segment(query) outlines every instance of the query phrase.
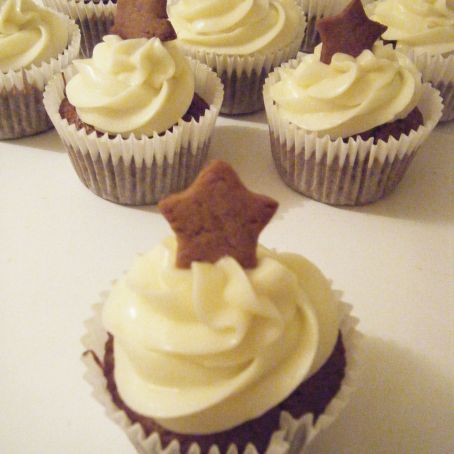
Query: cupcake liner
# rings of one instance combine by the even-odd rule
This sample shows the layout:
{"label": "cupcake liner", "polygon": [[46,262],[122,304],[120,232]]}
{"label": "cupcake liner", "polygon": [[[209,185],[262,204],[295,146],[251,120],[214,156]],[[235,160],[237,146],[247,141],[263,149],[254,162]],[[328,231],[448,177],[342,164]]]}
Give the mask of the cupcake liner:
{"label": "cupcake liner", "polygon": [[316,29],[316,24],[317,20],[325,17],[334,15],[340,12],[347,4],[349,0],[299,0],[299,3],[307,19],[306,31],[301,46],[301,51],[308,53],[312,53],[314,49],[320,42],[320,36]]}
{"label": "cupcake liner", "polygon": [[440,55],[418,54],[412,50],[399,48],[399,50],[403,50],[414,62],[422,74],[423,81],[429,82],[439,91],[443,101],[443,112],[440,121],[449,121],[454,119],[454,55],[452,54],[445,56]]}
{"label": "cupcake liner", "polygon": [[66,16],[60,15],[68,23],[69,35],[69,42],[64,52],[49,61],[34,65],[27,69],[12,71],[6,73],[0,72],[0,140],[7,139],[13,139],[37,134],[51,128],[52,124],[45,110],[43,103],[43,93],[45,85],[54,75],[62,71],[79,55],[80,41],[80,31],[76,24]]}
{"label": "cupcake liner", "polygon": [[340,138],[333,140],[328,136],[318,137],[317,133],[308,131],[282,118],[277,107],[273,102],[269,94],[269,87],[280,79],[281,71],[288,66],[296,67],[300,60],[295,59],[272,73],[265,83],[264,90],[265,108],[270,131],[271,150],[278,172],[285,183],[298,192],[321,202],[334,205],[361,205],[373,202],[392,192],[402,178],[415,154],[440,119],[442,107],[441,99],[437,91],[427,83],[423,84],[422,96],[418,105],[425,122],[415,131],[411,131],[408,135],[402,134],[398,140],[392,137],[386,142],[380,140],[375,145],[372,138],[367,140],[350,138],[346,143]]}
{"label": "cupcake liner", "polygon": [[[346,353],[346,364],[345,375],[338,393],[333,398],[323,413],[314,424],[312,414],[306,414],[299,418],[294,418],[287,412],[281,412],[280,427],[272,434],[270,443],[266,451],[267,454],[298,454],[321,431],[328,427],[338,416],[341,411],[346,405],[356,385],[359,366],[358,361],[359,346],[361,339],[361,335],[357,330],[358,319],[351,315],[352,306],[340,300],[341,293],[334,290],[333,295],[339,302],[339,312],[340,328]],[[179,443],[176,439],[163,449],[159,433],[152,433],[147,437],[139,423],[132,423],[124,411],[119,409],[114,403],[107,388],[107,383],[102,370],[96,358],[103,359],[107,334],[103,328],[101,320],[102,303],[93,305],[94,315],[85,322],[86,331],[81,341],[86,353],[82,356],[82,360],[87,368],[83,378],[91,385],[93,397],[105,408],[106,415],[122,428],[139,453],[148,454],[199,454],[201,450],[199,445],[194,442],[186,453],[181,452]],[[258,454],[257,449],[250,442],[242,452],[244,454]],[[225,454],[239,454],[239,449],[232,443]],[[209,449],[209,454],[221,454],[216,444]],[[105,300],[109,294],[106,292],[101,295],[101,300]]]}
{"label": "cupcake liner", "polygon": [[263,109],[263,103],[262,88],[268,73],[283,62],[295,57],[299,49],[304,34],[305,20],[301,11],[301,24],[294,40],[284,48],[268,54],[257,53],[245,56],[223,55],[192,47],[182,42],[179,43],[182,51],[188,56],[205,64],[214,70],[220,78],[224,86],[224,98],[220,113],[233,115],[252,113]]}
{"label": "cupcake liner", "polygon": [[103,36],[109,33],[110,28],[113,24],[116,7],[116,1],[109,0],[105,3],[102,1],[90,1],[86,2],[82,0],[43,0],[43,4],[67,15],[71,18],[76,21],[80,28],[82,37],[81,42],[81,51],[84,57],[88,58],[92,56],[94,46],[101,41]]}
{"label": "cupcake liner", "polygon": [[63,74],[54,78],[47,86],[44,95],[44,104],[49,116],[68,152],[72,163],[81,181],[93,192],[103,198],[120,204],[135,205],[154,204],[170,193],[180,191],[188,186],[193,181],[200,170],[207,155],[211,135],[222,101],[223,91],[219,78],[206,66],[194,61],[190,61],[196,79],[195,90],[210,106],[197,122],[193,119],[189,122],[180,119],[177,125],[163,134],[138,138],[133,135],[126,138],[120,136],[98,135],[93,131],[90,135],[83,129],[78,129],[60,116],[59,108],[64,95],[65,83],[78,71],[71,65]]}

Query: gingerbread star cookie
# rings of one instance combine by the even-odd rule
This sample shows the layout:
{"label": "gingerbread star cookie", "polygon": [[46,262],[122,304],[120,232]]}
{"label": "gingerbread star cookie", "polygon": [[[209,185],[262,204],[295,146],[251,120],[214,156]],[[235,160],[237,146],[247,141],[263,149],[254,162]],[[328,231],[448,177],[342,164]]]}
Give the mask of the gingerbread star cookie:
{"label": "gingerbread star cookie", "polygon": [[232,256],[245,268],[254,268],[257,262],[256,251],[259,234],[277,210],[278,203],[269,197],[251,192],[244,186],[231,166],[223,161],[217,160],[210,163],[199,175],[192,185],[183,192],[171,195],[160,201],[159,208],[176,234],[177,246],[176,267],[188,269],[193,261],[214,263],[223,256]]}
{"label": "gingerbread star cookie", "polygon": [[110,33],[119,35],[123,39],[145,38],[148,39],[156,37],[163,41],[168,41],[176,39],[176,34],[168,18],[166,10],[167,0],[118,0],[114,21],[114,25],[110,28]]}
{"label": "gingerbread star cookie", "polygon": [[365,13],[361,0],[352,0],[343,11],[336,15],[323,18],[317,21],[316,26],[321,38],[322,45],[320,61],[324,63],[329,64],[333,55],[340,52],[356,57],[365,49],[371,49],[376,40],[386,31],[387,27],[377,22],[370,20]]}

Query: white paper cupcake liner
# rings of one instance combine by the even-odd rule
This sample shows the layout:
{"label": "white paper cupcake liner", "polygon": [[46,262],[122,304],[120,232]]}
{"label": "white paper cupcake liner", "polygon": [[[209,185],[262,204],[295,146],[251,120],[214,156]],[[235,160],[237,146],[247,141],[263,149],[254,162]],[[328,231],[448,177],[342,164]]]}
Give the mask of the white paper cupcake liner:
{"label": "white paper cupcake liner", "polygon": [[222,85],[216,74],[207,67],[196,61],[189,61],[195,74],[195,90],[210,106],[198,120],[185,121],[181,119],[172,129],[161,135],[156,134],[152,137],[144,137],[138,138],[132,135],[125,139],[118,135],[110,138],[108,134],[98,135],[93,131],[90,135],[83,129],[78,129],[60,116],[59,107],[64,97],[65,81],[69,81],[77,71],[73,65],[56,77],[47,85],[44,95],[44,104],[48,114],[67,150],[73,165],[81,181],[93,192],[103,198],[120,204],[135,205],[154,204],[170,193],[180,191],[188,186],[196,177],[206,158],[211,137],[222,101],[223,93]]}
{"label": "white paper cupcake liner", "polygon": [[[328,427],[338,416],[349,400],[351,394],[357,385],[359,344],[362,336],[357,330],[358,319],[351,315],[352,306],[340,301],[341,293],[333,290],[333,297],[339,301],[339,312],[340,328],[346,356],[346,363],[345,374],[340,389],[314,424],[312,414],[307,414],[297,419],[293,418],[288,412],[281,412],[280,427],[272,434],[270,443],[266,451],[267,454],[294,454],[301,453],[303,448],[321,431]],[[122,428],[139,453],[148,454],[200,454],[200,447],[196,444],[192,444],[187,453],[181,452],[180,445],[176,440],[163,449],[159,434],[154,432],[147,437],[139,423],[132,424],[125,412],[117,407],[112,400],[103,371],[95,359],[94,355],[102,361],[107,338],[107,334],[103,328],[101,320],[102,302],[93,306],[94,315],[85,322],[86,332],[82,338],[82,344],[86,352],[92,352],[83,355],[82,360],[87,368],[83,378],[90,384],[94,398],[105,408],[106,415]],[[250,442],[241,454],[258,454],[257,449]],[[237,447],[233,443],[224,454],[239,454]],[[209,454],[222,454],[215,444],[209,450]],[[106,300],[108,293],[101,294],[101,299]]]}
{"label": "white paper cupcake liner", "polygon": [[116,7],[116,2],[109,0],[105,3],[101,1],[97,2],[80,0],[42,0],[45,5],[63,13],[76,21],[80,28],[82,37],[81,44],[81,52],[87,58],[91,57],[94,46],[101,41],[103,36],[109,33],[110,28],[113,24]]}
{"label": "white paper cupcake liner", "polygon": [[285,64],[271,74],[265,83],[264,90],[265,107],[270,133],[271,149],[277,170],[284,182],[296,191],[321,202],[334,205],[361,205],[373,202],[392,192],[401,180],[416,152],[437,124],[441,116],[442,104],[438,91],[429,84],[423,84],[423,92],[418,107],[424,117],[424,123],[415,131],[411,131],[408,135],[402,134],[399,140],[392,137],[386,142],[379,140],[375,145],[372,138],[367,140],[350,138],[347,143],[340,138],[331,140],[328,136],[318,137],[316,133],[307,131],[280,116],[279,110],[270,97],[270,86],[280,80],[281,71],[288,67],[296,67],[303,56],[301,53],[299,58]]}
{"label": "white paper cupcake liner", "polygon": [[440,121],[449,121],[454,119],[454,54],[447,56],[423,54],[416,54],[413,50],[403,49],[406,54],[412,59],[422,74],[423,81],[431,83],[439,91],[443,101],[443,112]]}
{"label": "white paper cupcake liner", "polygon": [[299,0],[298,2],[302,9],[307,19],[306,31],[301,46],[301,51],[308,53],[312,53],[316,45],[320,43],[320,37],[316,29],[316,21],[319,19],[337,14],[349,3],[349,0]]}
{"label": "white paper cupcake liner", "polygon": [[224,86],[224,98],[220,113],[232,115],[252,113],[263,109],[263,99],[262,92],[263,84],[269,72],[282,63],[296,56],[301,44],[305,27],[305,18],[301,11],[301,24],[298,28],[296,38],[284,48],[268,54],[257,53],[245,56],[223,55],[191,47],[180,41],[181,50],[188,56],[205,64],[214,70],[219,76]]}
{"label": "white paper cupcake liner", "polygon": [[37,134],[51,128],[52,124],[44,108],[43,101],[43,95],[44,87],[53,76],[63,70],[79,55],[80,41],[81,37],[79,29],[75,23],[64,15],[59,15],[66,21],[69,32],[69,40],[68,45],[62,53],[49,61],[42,63],[38,66],[32,65],[29,69],[14,71],[10,71],[6,73],[0,72],[0,140],[7,139],[13,139]]}

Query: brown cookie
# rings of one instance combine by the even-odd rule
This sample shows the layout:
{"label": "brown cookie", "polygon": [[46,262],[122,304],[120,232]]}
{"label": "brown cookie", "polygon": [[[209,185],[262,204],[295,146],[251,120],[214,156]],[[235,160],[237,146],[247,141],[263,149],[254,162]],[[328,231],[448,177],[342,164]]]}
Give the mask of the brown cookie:
{"label": "brown cookie", "polygon": [[117,5],[117,9],[115,15],[114,24],[110,30],[110,33],[119,35],[123,39],[145,38],[149,39],[153,37],[157,37],[162,41],[168,41],[176,39],[176,34],[170,22],[167,18],[166,5],[166,0],[118,0]]}
{"label": "brown cookie", "polygon": [[377,22],[370,20],[365,13],[361,0],[352,0],[339,14],[326,17],[317,21],[316,26],[321,38],[322,45],[320,61],[324,63],[329,64],[333,55],[340,52],[356,57],[365,49],[371,49],[376,40],[386,31],[387,27]]}
{"label": "brown cookie", "polygon": [[188,269],[193,261],[199,261],[213,263],[225,256],[232,256],[245,268],[254,268],[257,262],[256,251],[259,233],[269,221],[277,209],[278,203],[271,198],[251,192],[244,186],[231,166],[225,162],[218,160],[210,163],[199,175],[192,185],[184,191],[167,197],[159,202],[159,209],[169,222],[177,237],[177,250],[176,267]]}

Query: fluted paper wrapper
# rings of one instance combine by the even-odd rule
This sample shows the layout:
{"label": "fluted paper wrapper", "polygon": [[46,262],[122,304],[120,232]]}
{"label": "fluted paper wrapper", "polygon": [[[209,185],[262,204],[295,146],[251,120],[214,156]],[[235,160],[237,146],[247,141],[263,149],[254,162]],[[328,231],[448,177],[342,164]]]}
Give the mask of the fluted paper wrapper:
{"label": "fluted paper wrapper", "polygon": [[[352,306],[340,301],[341,293],[333,290],[333,297],[339,301],[339,312],[340,328],[346,356],[346,364],[345,375],[340,389],[314,424],[313,414],[307,414],[297,419],[293,418],[288,412],[281,412],[280,425],[271,436],[269,445],[266,454],[294,454],[302,452],[303,448],[321,431],[328,427],[338,416],[347,403],[353,390],[356,386],[358,371],[358,353],[361,335],[357,330],[358,319],[351,315]],[[144,454],[200,454],[201,450],[195,442],[186,453],[181,452],[179,443],[176,439],[164,449],[158,433],[152,433],[147,437],[139,423],[132,423],[124,411],[119,409],[114,403],[107,388],[107,383],[101,368],[96,362],[92,354],[86,354],[81,358],[87,368],[84,377],[91,387],[93,396],[105,409],[106,415],[123,429],[138,452]],[[102,304],[98,303],[93,306],[94,316],[85,322],[86,332],[82,338],[82,343],[86,352],[92,352],[101,360],[104,356],[104,351],[107,334],[103,328],[101,320]],[[241,453],[233,443],[224,454],[258,454],[257,450],[253,444],[249,443]],[[218,447],[214,445],[209,450],[209,454],[221,454]],[[100,299],[105,300],[108,294],[104,292]]]}
{"label": "fluted paper wrapper", "polygon": [[65,69],[79,54],[81,36],[77,25],[66,16],[60,15],[66,21],[69,32],[69,42],[64,52],[52,59],[37,66],[33,65],[28,69],[12,71],[6,73],[0,72],[0,140],[7,139],[14,139],[29,136],[42,132],[51,128],[52,124],[45,110],[43,103],[43,97],[44,87],[51,78]]}
{"label": "fluted paper wrapper", "polygon": [[93,192],[103,198],[120,204],[131,205],[154,204],[170,193],[180,191],[190,185],[199,172],[206,158],[214,125],[222,102],[223,92],[222,85],[216,74],[207,67],[196,61],[189,61],[195,74],[195,90],[207,103],[209,107],[197,122],[193,119],[189,122],[180,119],[178,124],[164,134],[138,138],[133,135],[126,138],[120,136],[98,135],[93,131],[90,135],[83,129],[78,129],[60,116],[59,107],[64,97],[65,81],[69,81],[77,71],[73,65],[67,69],[64,74],[54,78],[47,86],[44,95],[44,103],[48,114],[67,150],[73,165],[81,181]]}
{"label": "fluted paper wrapper", "polygon": [[101,1],[97,2],[91,1],[86,2],[83,0],[43,0],[44,4],[52,8],[65,14],[76,21],[80,28],[82,37],[81,44],[81,50],[83,55],[87,58],[91,57],[95,45],[101,41],[103,36],[109,33],[109,30],[113,24],[116,8],[116,4],[110,0],[105,3]]}
{"label": "fluted paper wrapper", "polygon": [[278,173],[286,184],[298,192],[321,202],[334,205],[364,205],[375,201],[392,192],[401,180],[419,148],[439,121],[442,109],[441,99],[438,92],[429,84],[423,84],[422,96],[418,105],[425,122],[415,131],[411,131],[408,135],[402,134],[398,140],[392,137],[386,142],[379,140],[377,144],[373,144],[373,137],[367,140],[350,138],[346,144],[341,138],[331,140],[328,136],[318,137],[316,133],[307,131],[280,116],[279,110],[270,97],[270,86],[280,80],[280,72],[289,66],[296,67],[300,60],[296,59],[273,72],[265,83],[264,90],[265,106],[270,135],[271,150]]}
{"label": "fluted paper wrapper", "polygon": [[301,46],[301,51],[308,53],[312,53],[316,45],[320,43],[320,36],[316,29],[316,23],[318,19],[334,15],[340,12],[349,2],[349,0],[299,0],[299,3],[307,19],[307,24],[305,34]]}
{"label": "fluted paper wrapper", "polygon": [[221,109],[221,113],[229,115],[252,113],[263,109],[263,100],[262,91],[264,82],[268,74],[276,67],[297,55],[303,37],[305,26],[305,19],[301,12],[301,25],[294,40],[285,48],[267,54],[257,53],[245,56],[223,55],[191,47],[180,41],[181,50],[188,56],[205,64],[214,70],[220,78],[224,86],[224,98]]}
{"label": "fluted paper wrapper", "polygon": [[425,82],[429,82],[439,91],[443,101],[443,112],[440,121],[449,121],[454,119],[454,54],[447,56],[423,54],[416,54],[413,50],[403,49],[414,62],[422,74],[422,77]]}

